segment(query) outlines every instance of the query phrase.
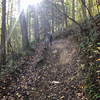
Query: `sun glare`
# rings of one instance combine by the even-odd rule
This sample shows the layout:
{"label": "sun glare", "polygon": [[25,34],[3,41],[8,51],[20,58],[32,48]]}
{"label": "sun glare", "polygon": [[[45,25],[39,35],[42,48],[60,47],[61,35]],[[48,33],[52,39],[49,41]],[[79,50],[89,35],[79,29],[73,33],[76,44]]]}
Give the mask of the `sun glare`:
{"label": "sun glare", "polygon": [[27,9],[27,6],[30,5],[34,5],[38,4],[43,0],[21,0],[21,8]]}

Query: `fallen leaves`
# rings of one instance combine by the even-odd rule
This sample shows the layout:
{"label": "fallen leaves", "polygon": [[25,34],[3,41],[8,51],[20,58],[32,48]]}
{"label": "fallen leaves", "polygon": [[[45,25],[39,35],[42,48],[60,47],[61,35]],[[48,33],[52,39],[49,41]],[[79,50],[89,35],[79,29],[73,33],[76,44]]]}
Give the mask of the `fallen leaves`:
{"label": "fallen leaves", "polygon": [[62,99],[66,96],[62,96],[62,97],[59,98]]}
{"label": "fallen leaves", "polygon": [[95,53],[96,53],[100,52],[97,50],[92,51]]}
{"label": "fallen leaves", "polygon": [[3,95],[2,92],[1,94],[0,92],[0,99]]}
{"label": "fallen leaves", "polygon": [[97,47],[98,50],[100,50],[100,47]]}
{"label": "fallen leaves", "polygon": [[60,84],[62,82],[56,81],[52,81],[52,84]]}
{"label": "fallen leaves", "polygon": [[95,71],[98,73],[100,73],[100,70],[97,70],[99,71]]}
{"label": "fallen leaves", "polygon": [[100,61],[100,58],[96,60],[96,61]]}
{"label": "fallen leaves", "polygon": [[[68,41],[67,43],[65,42],[69,40],[60,40],[59,45],[61,45],[61,47],[59,49],[58,46],[54,45],[54,47],[50,48],[46,51],[44,53],[44,58],[42,57],[41,52],[41,51],[43,52],[41,49],[39,44],[38,50],[34,53],[37,53],[34,55],[30,55],[25,63],[24,67],[18,68],[19,69],[12,74],[13,75],[8,75],[9,77],[10,82],[8,86],[6,86],[8,83],[8,81],[3,81],[4,85],[0,87],[0,98],[3,98],[0,100],[7,100],[5,99],[12,100],[50,100],[54,99],[55,100],[70,100],[74,98],[76,100],[81,100],[83,97],[82,90],[82,86],[79,85],[79,76],[77,76],[78,72],[78,69],[75,63],[77,56],[77,54],[74,46],[68,46],[70,45]],[[62,64],[60,64],[59,59],[59,57],[62,51],[66,49],[64,48],[67,46],[68,53],[66,54],[64,54],[65,59],[67,59],[67,57],[72,56],[72,59],[67,60],[69,61],[69,62]],[[71,54],[71,51],[74,50],[73,54]],[[43,63],[39,63],[43,61]],[[84,100],[86,100],[85,97]],[[55,55],[56,53],[56,57]],[[58,41],[57,42],[58,44]],[[9,88],[6,88],[7,87]]]}

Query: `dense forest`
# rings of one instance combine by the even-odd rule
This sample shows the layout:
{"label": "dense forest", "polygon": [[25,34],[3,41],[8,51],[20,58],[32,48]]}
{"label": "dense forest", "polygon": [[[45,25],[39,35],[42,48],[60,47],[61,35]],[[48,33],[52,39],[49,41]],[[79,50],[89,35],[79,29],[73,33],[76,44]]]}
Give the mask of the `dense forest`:
{"label": "dense forest", "polygon": [[[0,100],[59,100],[100,100],[100,15],[99,10],[100,4],[100,0],[0,0],[0,42]],[[52,46],[45,44],[45,37],[48,32],[52,33],[53,41]]]}

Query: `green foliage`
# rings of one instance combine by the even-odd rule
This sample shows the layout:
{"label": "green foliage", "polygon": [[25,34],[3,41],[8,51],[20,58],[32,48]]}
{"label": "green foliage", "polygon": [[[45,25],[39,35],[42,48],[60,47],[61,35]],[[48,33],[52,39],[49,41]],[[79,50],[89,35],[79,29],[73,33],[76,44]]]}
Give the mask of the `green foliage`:
{"label": "green foliage", "polygon": [[53,35],[54,39],[58,39],[62,37],[66,37],[65,34],[67,34],[67,36],[70,34],[74,36],[78,43],[79,50],[80,56],[81,61],[79,61],[83,63],[80,63],[78,62],[79,69],[82,71],[83,75],[84,82],[83,83],[84,87],[84,91],[89,100],[99,100],[100,98],[99,90],[100,88],[100,81],[97,80],[99,80],[100,68],[100,41],[97,37],[98,37],[98,34],[96,30],[96,28],[94,25],[92,29],[91,28],[89,29],[89,25],[92,23],[88,21],[84,21],[82,24],[82,26],[87,30],[88,28],[89,30],[88,35],[85,32],[79,33],[78,27],[76,28],[75,26],[73,29],[69,28],[62,32],[61,31],[57,32]]}
{"label": "green foliage", "polygon": [[62,36],[62,31],[59,31],[53,34],[53,40],[58,39]]}
{"label": "green foliage", "polygon": [[65,37],[65,39],[68,35],[72,35],[74,33],[74,29],[72,28],[67,28],[62,31],[63,30],[61,30],[53,34],[53,40],[63,38],[61,37]]}
{"label": "green foliage", "polygon": [[31,43],[32,44],[36,44],[37,42],[34,38]]}
{"label": "green foliage", "polygon": [[[86,94],[89,100],[99,100],[100,97],[99,90],[100,87],[98,79],[99,72],[97,73],[98,70],[100,70],[100,62],[99,64],[100,60],[99,58],[100,54],[100,41],[99,39],[97,43],[94,41],[97,40],[98,33],[96,31],[92,31],[95,30],[95,29],[92,30],[90,30],[89,34],[88,35],[88,36],[83,35],[83,40],[80,40],[82,41],[77,43],[79,43],[79,47],[80,57],[82,61],[82,65],[80,64],[81,67],[79,68],[82,70],[84,78],[84,91]],[[88,28],[86,23],[83,23],[83,26]],[[78,36],[77,34],[76,36]]]}

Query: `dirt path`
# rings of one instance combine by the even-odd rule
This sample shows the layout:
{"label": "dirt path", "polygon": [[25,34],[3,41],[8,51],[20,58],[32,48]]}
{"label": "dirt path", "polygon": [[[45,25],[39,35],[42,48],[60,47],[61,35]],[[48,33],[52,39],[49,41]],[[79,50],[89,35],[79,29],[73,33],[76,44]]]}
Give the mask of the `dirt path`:
{"label": "dirt path", "polygon": [[[0,87],[0,96],[1,100],[87,100],[84,95],[82,86],[79,79],[82,77],[79,77],[79,70],[77,65],[78,55],[76,48],[76,43],[70,35],[69,37],[54,41],[52,46],[43,50],[43,44],[37,46],[37,51],[36,49],[35,55],[30,55],[25,61],[26,64],[19,68],[14,72],[13,73],[12,77],[10,74],[9,76],[10,84],[6,83],[6,81],[3,82],[2,87]],[[36,67],[36,62],[39,62],[37,66]],[[42,58],[43,56],[43,60]]]}
{"label": "dirt path", "polygon": [[77,65],[78,53],[77,55],[76,44],[72,37],[68,37],[67,39],[62,39],[54,41],[52,47],[50,47],[44,55],[45,55],[44,64],[42,65],[40,64],[37,69],[38,78],[34,85],[32,86],[35,88],[32,92],[29,98],[31,99],[29,100],[33,100],[34,97],[34,100],[87,100],[84,96],[83,92],[83,88],[80,83],[79,78],[79,71]]}

